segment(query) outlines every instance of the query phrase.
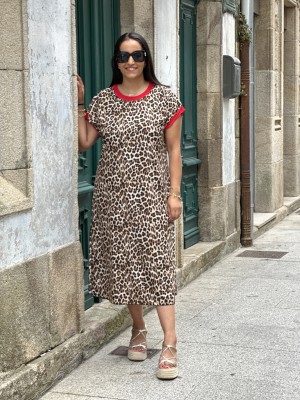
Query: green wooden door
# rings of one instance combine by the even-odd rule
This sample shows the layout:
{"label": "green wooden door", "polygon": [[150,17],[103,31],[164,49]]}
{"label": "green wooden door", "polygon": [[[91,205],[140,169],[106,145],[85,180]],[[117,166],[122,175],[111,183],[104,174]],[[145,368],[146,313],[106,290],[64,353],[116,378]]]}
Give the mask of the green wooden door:
{"label": "green wooden door", "polygon": [[182,191],[184,207],[183,211],[184,227],[184,247],[186,248],[191,246],[199,241],[198,212],[198,166],[200,162],[198,158],[197,145],[197,102],[196,37],[196,8],[199,1],[193,0],[180,0],[180,86],[181,100],[186,109],[185,115],[183,120],[182,139],[183,176],[182,177]]}
{"label": "green wooden door", "polygon": [[[114,44],[119,35],[120,28],[120,7],[119,0],[76,0],[77,37],[78,72],[85,84],[85,103],[86,108],[94,95],[102,89],[110,85],[111,77],[111,59],[113,52]],[[95,299],[88,294],[88,267],[89,237],[92,208],[92,198],[94,181],[97,167],[101,152],[101,143],[99,140],[93,147],[86,152],[79,155],[78,164],[78,175],[79,226],[80,238],[82,244],[84,260],[84,279],[85,307],[88,308],[94,303]]]}

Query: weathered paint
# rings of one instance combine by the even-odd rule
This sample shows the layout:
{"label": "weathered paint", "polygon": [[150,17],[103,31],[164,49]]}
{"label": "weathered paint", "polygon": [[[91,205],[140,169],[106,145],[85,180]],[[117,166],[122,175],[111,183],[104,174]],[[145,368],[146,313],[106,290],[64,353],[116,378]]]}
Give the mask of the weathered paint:
{"label": "weathered paint", "polygon": [[33,199],[33,210],[7,216],[0,220],[0,240],[1,244],[0,261],[0,269],[16,264],[50,251],[57,247],[74,242],[77,236],[77,230],[76,219],[74,215],[74,198],[76,179],[74,175],[74,135],[72,85],[72,52],[71,23],[72,16],[71,1],[58,1],[28,0],[27,9],[28,14],[29,100],[30,119],[29,123],[32,134]]}
{"label": "weathered paint", "polygon": [[178,4],[177,0],[154,0],[154,35],[155,69],[158,79],[164,84],[169,85],[176,94],[178,87],[178,72],[179,70],[178,65],[179,60],[178,47]]}
{"label": "weathered paint", "polygon": [[[223,99],[223,185],[225,185],[235,181],[235,99]],[[223,13],[223,20],[223,55],[235,56],[235,19],[233,15],[229,13]]]}

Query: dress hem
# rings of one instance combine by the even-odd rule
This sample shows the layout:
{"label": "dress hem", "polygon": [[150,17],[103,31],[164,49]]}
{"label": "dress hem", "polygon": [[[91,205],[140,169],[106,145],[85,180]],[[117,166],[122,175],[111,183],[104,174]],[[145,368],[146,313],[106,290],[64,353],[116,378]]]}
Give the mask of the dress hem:
{"label": "dress hem", "polygon": [[173,302],[164,303],[154,302],[156,301],[150,302],[116,302],[111,299],[112,298],[105,297],[101,295],[95,294],[91,292],[89,292],[89,294],[95,297],[99,297],[104,300],[108,300],[111,304],[118,305],[135,305],[154,306],[160,306],[175,305],[175,297]]}

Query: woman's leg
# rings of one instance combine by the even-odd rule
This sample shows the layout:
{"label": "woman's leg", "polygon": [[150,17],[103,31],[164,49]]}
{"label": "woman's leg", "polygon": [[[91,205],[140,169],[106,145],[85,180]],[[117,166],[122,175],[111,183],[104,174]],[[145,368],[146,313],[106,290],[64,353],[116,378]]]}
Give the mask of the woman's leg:
{"label": "woman's leg", "polygon": [[138,330],[145,329],[145,323],[143,317],[143,306],[138,304],[129,304],[128,307],[131,317],[133,321],[133,328],[138,329]]}
{"label": "woman's leg", "polygon": [[158,306],[156,307],[159,318],[164,335],[164,344],[167,345],[171,345],[175,347],[176,349],[176,343],[175,320],[175,306],[173,305],[168,305],[164,306]]}
{"label": "woman's leg", "polygon": [[[165,306],[158,306],[156,307],[159,318],[164,335],[164,339],[163,344],[166,345],[170,345],[175,348],[177,341],[175,327],[175,305],[167,305]],[[164,351],[164,356],[168,358],[173,356],[169,350]],[[163,368],[173,367],[166,362],[159,365]]]}
{"label": "woman's leg", "polygon": [[[146,353],[146,332],[137,332],[140,330],[145,330],[145,323],[143,317],[143,309],[142,305],[130,304],[128,307],[133,322],[132,327],[132,335],[129,348],[129,351]],[[136,357],[133,352],[133,354],[129,355],[129,359],[136,359]]]}

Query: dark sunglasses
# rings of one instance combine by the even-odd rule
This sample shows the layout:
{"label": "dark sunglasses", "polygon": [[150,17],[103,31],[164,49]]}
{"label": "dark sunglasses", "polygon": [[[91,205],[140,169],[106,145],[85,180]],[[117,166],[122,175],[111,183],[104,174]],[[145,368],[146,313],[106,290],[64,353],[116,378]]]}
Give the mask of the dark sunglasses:
{"label": "dark sunglasses", "polygon": [[120,51],[116,54],[115,58],[118,64],[119,63],[127,63],[130,57],[131,56],[135,62],[141,62],[145,61],[146,55],[146,51],[144,50],[138,50],[131,53],[124,51]]}

